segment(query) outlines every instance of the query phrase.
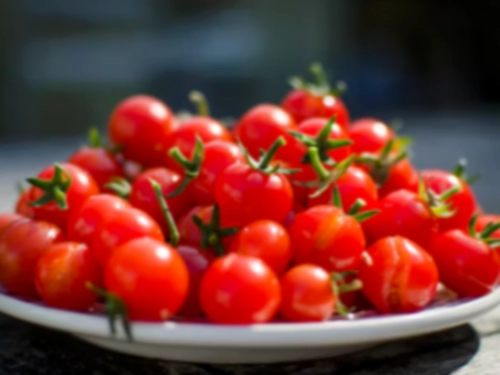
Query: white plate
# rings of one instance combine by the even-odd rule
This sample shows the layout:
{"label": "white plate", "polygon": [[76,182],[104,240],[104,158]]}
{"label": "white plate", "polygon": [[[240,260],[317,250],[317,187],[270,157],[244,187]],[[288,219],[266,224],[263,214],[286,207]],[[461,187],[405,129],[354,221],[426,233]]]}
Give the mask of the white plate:
{"label": "white plate", "polygon": [[225,326],[197,323],[180,323],[168,322],[161,324],[135,323],[131,326],[134,338],[132,343],[127,341],[120,330],[116,338],[111,337],[107,321],[104,317],[68,312],[21,301],[0,293],[0,311],[22,320],[70,333],[93,344],[113,350],[144,357],[192,362],[211,363],[261,363],[284,362],[329,357],[347,353],[385,342],[442,330],[462,324],[500,304],[500,288],[490,294],[475,300],[458,302],[442,306],[433,307],[419,313],[399,315],[367,317],[354,320],[335,320],[318,323],[275,323],[246,326]]}

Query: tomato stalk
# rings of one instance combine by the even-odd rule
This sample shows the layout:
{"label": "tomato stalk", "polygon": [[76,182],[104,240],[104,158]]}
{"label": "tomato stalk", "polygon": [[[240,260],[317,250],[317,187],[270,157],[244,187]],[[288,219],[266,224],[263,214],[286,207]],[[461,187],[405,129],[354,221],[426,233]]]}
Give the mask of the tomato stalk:
{"label": "tomato stalk", "polygon": [[117,296],[103,289],[96,286],[89,282],[86,282],[86,287],[90,290],[94,292],[99,296],[103,298],[105,302],[104,313],[107,315],[110,329],[112,336],[116,336],[116,320],[118,319],[121,321],[123,330],[128,340],[132,343],[133,339],[130,322],[129,321],[127,307],[125,303]]}
{"label": "tomato stalk", "polygon": [[468,229],[469,233],[472,237],[484,242],[493,248],[500,247],[500,239],[496,238],[492,238],[493,233],[499,229],[500,229],[500,222],[495,223],[491,222],[480,232],[476,232],[476,224],[478,217],[477,213],[470,219]]}
{"label": "tomato stalk", "polygon": [[452,204],[450,203],[446,204],[446,201],[454,195],[460,192],[462,189],[460,185],[457,185],[451,188],[440,194],[436,194],[432,189],[426,187],[424,180],[420,178],[419,185],[419,189],[418,194],[421,199],[428,204],[429,208],[435,217],[442,218],[448,218],[454,216],[457,210],[452,210]]}
{"label": "tomato stalk", "polygon": [[198,115],[201,116],[206,117],[210,116],[210,111],[207,99],[203,93],[199,91],[194,90],[189,93],[189,98],[191,102],[195,105],[197,112]]}
{"label": "tomato stalk", "polygon": [[36,201],[30,202],[30,206],[37,207],[50,203],[54,201],[61,210],[66,210],[68,207],[66,193],[70,187],[72,181],[70,176],[64,169],[63,167],[56,163],[54,166],[54,174],[51,180],[45,180],[37,178],[27,178],[27,182],[36,187],[44,191],[44,195]]}
{"label": "tomato stalk", "polygon": [[356,291],[362,289],[362,283],[360,280],[356,279],[348,283],[345,282],[345,277],[354,275],[358,272],[352,271],[354,272],[331,273],[331,285],[332,289],[336,302],[335,304],[337,313],[342,316],[345,317],[355,309],[351,309],[347,308],[342,302],[340,298],[340,294]]}
{"label": "tomato stalk", "polygon": [[180,147],[174,147],[169,151],[169,155],[183,168],[184,172],[184,178],[175,191],[169,194],[168,198],[172,198],[177,196],[183,192],[190,182],[197,178],[199,175],[204,156],[204,146],[201,139],[197,134],[196,138],[196,142],[195,146],[191,160],[188,160],[179,148]]}
{"label": "tomato stalk", "polygon": [[309,69],[312,76],[313,76],[314,82],[307,82],[304,78],[297,76],[291,77],[289,80],[289,84],[295,89],[304,90],[315,96],[322,96],[327,95],[340,96],[344,94],[347,89],[347,86],[345,82],[341,81],[336,82],[335,87],[332,87],[324,70],[324,69],[320,63],[312,63]]}
{"label": "tomato stalk", "polygon": [[125,179],[126,178],[118,177],[113,177],[104,187],[112,191],[117,195],[122,198],[128,200],[129,197],[132,189],[130,182]]}
{"label": "tomato stalk", "polygon": [[[371,210],[365,211],[360,213],[359,210],[366,206],[366,202],[362,198],[358,198],[352,205],[346,214],[353,217],[360,223],[379,213],[379,210]],[[342,204],[340,192],[337,185],[333,184],[333,193],[332,195],[333,205],[345,212]]]}
{"label": "tomato stalk", "polygon": [[150,183],[153,189],[159,204],[168,226],[170,234],[169,241],[174,247],[178,245],[180,237],[180,234],[170,209],[169,208],[168,204],[163,196],[161,188],[157,181],[150,179]]}
{"label": "tomato stalk", "polygon": [[452,172],[452,174],[464,181],[468,184],[470,185],[478,181],[481,177],[480,175],[468,176],[466,172],[467,162],[468,161],[464,158],[460,158],[456,166]]}

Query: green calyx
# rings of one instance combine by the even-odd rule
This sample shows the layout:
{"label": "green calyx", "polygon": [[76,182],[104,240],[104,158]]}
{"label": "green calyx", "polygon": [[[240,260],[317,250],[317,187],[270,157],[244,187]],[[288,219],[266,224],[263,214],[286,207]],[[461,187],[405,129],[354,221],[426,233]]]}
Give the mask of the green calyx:
{"label": "green calyx", "polygon": [[105,300],[104,312],[108,318],[109,325],[112,336],[116,336],[116,321],[119,320],[121,321],[123,330],[128,340],[132,343],[133,339],[131,330],[131,326],[129,321],[127,308],[124,302],[117,296],[103,289],[96,286],[89,282],[85,283],[87,288],[92,291]]}
{"label": "green calyx", "polygon": [[480,175],[468,176],[466,172],[467,165],[467,161],[465,158],[461,158],[460,160],[459,158],[457,165],[452,172],[455,176],[466,182],[467,184],[471,185],[479,180],[481,177]]}
{"label": "green calyx", "polygon": [[278,163],[273,166],[271,163],[276,153],[282,146],[286,145],[286,141],[283,136],[279,136],[267,151],[261,150],[260,158],[256,160],[250,155],[248,151],[238,139],[238,145],[248,165],[253,169],[261,171],[269,175],[275,173],[290,174],[295,173],[299,170],[293,169],[289,169],[281,168],[281,165]]}
{"label": "green calyx", "polygon": [[500,222],[490,222],[481,232],[477,232],[476,227],[477,220],[479,215],[475,214],[471,219],[468,226],[469,234],[473,237],[486,243],[489,247],[494,248],[500,247],[500,239],[490,237],[496,232],[496,231],[500,229]]}
{"label": "green calyx", "polygon": [[378,156],[370,153],[364,153],[356,157],[356,162],[367,166],[373,179],[377,182],[379,186],[385,183],[389,177],[390,169],[408,156],[406,149],[402,149],[396,153],[392,152],[396,145],[397,139],[391,139],[384,147]]}
{"label": "green calyx", "polygon": [[169,229],[170,234],[169,235],[169,241],[173,246],[177,246],[180,240],[180,236],[175,220],[173,216],[166,200],[163,194],[160,186],[156,180],[150,179],[149,181],[157,199],[157,200]]}
{"label": "green calyx", "polygon": [[172,198],[182,193],[189,184],[189,183],[195,179],[199,176],[201,167],[204,157],[204,146],[201,139],[197,134],[196,138],[196,142],[195,146],[191,160],[188,160],[186,157],[178,147],[174,147],[169,151],[169,155],[183,168],[184,172],[184,178],[176,190],[169,195],[168,198]]}
{"label": "green calyx", "polygon": [[304,90],[316,96],[323,96],[327,95],[340,96],[344,94],[347,89],[347,86],[345,82],[341,81],[336,82],[335,86],[331,85],[325,72],[324,69],[320,63],[313,63],[309,69],[314,81],[310,83],[303,78],[298,76],[291,77],[289,80],[290,85],[295,89]]}
{"label": "green calyx", "polygon": [[204,249],[213,248],[217,256],[222,256],[226,254],[222,242],[223,238],[234,235],[238,232],[239,228],[221,228],[220,219],[220,211],[218,205],[214,205],[211,218],[208,223],[204,222],[199,216],[194,216],[193,220],[199,229],[202,235],[201,246]]}
{"label": "green calyx", "polygon": [[[371,210],[360,212],[359,213],[360,209],[366,206],[366,202],[362,199],[358,198],[348,210],[347,215],[351,216],[357,220],[360,223],[366,220],[379,213],[379,210]],[[337,185],[335,183],[333,186],[332,200],[333,198],[333,205],[344,211],[343,205],[341,199],[341,195]]]}
{"label": "green calyx", "polygon": [[418,194],[421,199],[426,202],[433,215],[438,218],[447,218],[451,217],[455,215],[456,211],[451,203],[446,203],[446,201],[454,195],[458,193],[462,190],[460,185],[457,185],[444,192],[440,194],[437,194],[431,189],[426,186],[423,178],[420,178],[419,183],[418,189]]}
{"label": "green calyx", "polygon": [[[329,120],[321,130],[316,137],[311,137],[296,131],[289,131],[290,134],[297,139],[302,143],[308,148],[313,147],[317,148],[320,158],[323,162],[332,161],[328,154],[328,151],[338,148],[347,146],[352,144],[352,141],[347,139],[329,139],[332,128],[335,125],[336,115]],[[302,163],[309,164],[310,160],[308,154],[303,157]]]}
{"label": "green calyx", "polygon": [[89,147],[94,148],[101,148],[107,151],[112,154],[117,154],[123,151],[123,146],[119,145],[113,146],[108,145],[106,140],[102,137],[99,131],[96,127],[90,127],[88,135],[88,140],[87,142]]}
{"label": "green calyx", "polygon": [[355,310],[355,307],[350,309],[345,306],[342,302],[340,298],[340,294],[356,291],[362,289],[362,283],[359,279],[355,279],[349,282],[346,282],[346,277],[355,275],[358,273],[355,271],[346,271],[348,272],[336,273],[331,273],[331,285],[332,289],[336,302],[335,304],[337,313],[342,316],[345,317]]}
{"label": "green calyx", "polygon": [[124,178],[120,177],[113,177],[104,187],[112,191],[117,195],[122,198],[127,200],[129,198],[131,191],[132,188],[130,182]]}
{"label": "green calyx", "polygon": [[68,206],[66,194],[71,185],[72,180],[68,173],[64,169],[62,166],[56,163],[54,166],[54,174],[51,180],[45,180],[37,178],[27,178],[26,181],[33,186],[41,189],[44,193],[42,197],[36,201],[30,203],[31,206],[35,207],[39,207],[52,202],[55,202],[60,209],[64,210],[68,209]]}

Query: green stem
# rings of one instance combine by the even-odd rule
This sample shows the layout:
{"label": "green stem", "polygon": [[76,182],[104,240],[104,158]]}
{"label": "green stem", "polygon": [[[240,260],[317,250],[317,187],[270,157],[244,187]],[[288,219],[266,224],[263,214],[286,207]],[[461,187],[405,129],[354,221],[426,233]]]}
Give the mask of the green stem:
{"label": "green stem", "polygon": [[153,189],[161,209],[168,226],[170,234],[169,238],[170,242],[174,247],[178,245],[180,236],[178,229],[172,214],[168,206],[168,204],[164,197],[160,186],[156,180],[150,179],[150,183]]}
{"label": "green stem", "polygon": [[321,143],[325,143],[328,139],[330,135],[332,129],[336,121],[337,116],[335,115],[329,119],[327,123],[321,130],[316,138],[317,141]]}
{"label": "green stem", "polygon": [[190,101],[196,106],[197,111],[197,115],[206,117],[210,116],[210,112],[208,102],[205,96],[199,91],[190,91],[189,97]]}
{"label": "green stem", "polygon": [[121,177],[113,177],[106,185],[105,183],[105,188],[110,190],[120,197],[127,200],[129,198],[131,191],[132,188],[130,182],[125,179]]}
{"label": "green stem", "polygon": [[353,204],[349,210],[348,213],[348,215],[353,216],[357,214],[362,207],[366,206],[366,202],[363,199],[359,198],[353,203]]}
{"label": "green stem", "polygon": [[313,63],[310,67],[310,71],[312,74],[316,82],[316,85],[321,88],[328,89],[329,89],[329,85],[328,78],[321,64],[316,62],[317,63]]}
{"label": "green stem", "polygon": [[341,195],[337,185],[335,184],[333,184],[333,195],[332,193],[333,199],[333,205],[343,211],[343,206],[341,198]]}
{"label": "green stem", "polygon": [[380,210],[367,210],[369,211],[364,211],[351,216],[360,223],[367,220],[372,217],[380,213]]}
{"label": "green stem", "polygon": [[309,159],[309,161],[312,167],[318,176],[320,180],[324,181],[324,180],[328,179],[329,175],[329,171],[324,167],[321,161],[318,148],[316,147],[310,147],[307,151]]}
{"label": "green stem", "polygon": [[441,194],[440,193],[439,199],[443,201],[445,201],[452,197],[454,195],[458,193],[462,190],[460,185],[457,185],[453,187],[446,191]]}
{"label": "green stem", "polygon": [[269,149],[264,155],[260,161],[258,165],[258,169],[265,170],[270,164],[274,156],[280,147],[286,145],[286,140],[281,135],[272,145]]}

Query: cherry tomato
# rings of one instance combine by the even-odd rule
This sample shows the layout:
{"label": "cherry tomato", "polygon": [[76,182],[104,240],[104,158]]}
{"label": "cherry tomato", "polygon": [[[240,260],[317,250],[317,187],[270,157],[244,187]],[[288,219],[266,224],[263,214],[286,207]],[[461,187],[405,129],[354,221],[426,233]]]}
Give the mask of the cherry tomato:
{"label": "cherry tomato", "polygon": [[202,316],[202,311],[200,303],[199,294],[200,286],[202,278],[210,264],[215,260],[215,256],[211,254],[211,252],[200,249],[199,247],[187,245],[180,245],[177,249],[178,254],[182,257],[189,273],[189,289],[187,297],[179,314],[181,316],[185,318],[196,318]]}
{"label": "cherry tomato", "polygon": [[243,255],[253,256],[262,260],[278,275],[282,274],[290,263],[291,257],[291,247],[289,235],[284,227],[279,223],[269,220],[260,220],[251,223],[241,229],[234,239],[231,244],[230,252],[234,252]]}
{"label": "cherry tomato", "polygon": [[[65,193],[67,205],[67,209],[61,209],[55,201],[50,202],[39,206],[33,207],[34,218],[40,220],[52,222],[62,228],[66,228],[67,222],[70,215],[81,207],[88,198],[99,193],[99,189],[93,178],[85,171],[79,167],[66,163],[60,164],[62,169],[64,182],[70,179],[69,187]],[[42,171],[38,176],[39,180],[49,181],[53,179],[55,174],[55,166],[50,166]],[[38,187],[32,186],[29,190],[30,202],[34,202],[46,195],[44,191]]]}
{"label": "cherry tomato", "polygon": [[109,137],[113,144],[123,147],[123,154],[126,158],[140,163],[147,167],[163,165],[164,161],[165,146],[174,127],[173,116],[171,110],[160,100],[151,96],[143,95],[138,95],[127,98],[116,106],[109,120],[108,127]]}
{"label": "cherry tomato", "polygon": [[92,237],[91,248],[101,266],[105,267],[110,257],[116,248],[131,240],[143,237],[148,237],[160,241],[164,241],[164,237],[160,226],[147,214],[139,209],[131,208],[124,208],[115,212],[98,226]]}
{"label": "cherry tomato", "polygon": [[264,171],[255,169],[246,164],[236,163],[225,169],[219,176],[216,182],[215,191],[216,200],[220,208],[223,226],[240,227],[261,219],[273,220],[280,223],[285,221],[293,205],[293,191],[287,178],[279,173],[268,174]]}
{"label": "cherry tomato", "polygon": [[206,223],[210,221],[213,211],[213,206],[196,206],[193,208],[184,215],[180,219],[177,224],[180,236],[180,244],[190,245],[196,247],[201,245],[202,235],[198,227],[193,220],[193,216],[197,216]]}
{"label": "cherry tomato", "polygon": [[68,162],[81,168],[90,174],[102,190],[105,186],[113,177],[124,177],[124,171],[117,159],[110,152],[103,148],[86,147],[79,150],[68,159]]}
{"label": "cherry tomato", "polygon": [[335,296],[332,289],[332,281],[330,276],[325,270],[320,267],[308,264],[302,264],[292,268],[282,277],[281,282],[282,299],[281,303],[280,312],[286,320],[299,322],[308,321],[322,321],[327,319],[332,316],[335,310]]}
{"label": "cherry tomato", "polygon": [[24,190],[20,195],[16,203],[15,210],[16,213],[24,217],[27,217],[32,218],[34,215],[33,207],[30,206],[30,190],[28,189],[29,190]]}
{"label": "cherry tomato", "polygon": [[298,156],[295,149],[297,143],[295,142],[293,137],[287,132],[290,130],[295,130],[297,126],[296,123],[288,113],[281,108],[277,106],[269,104],[261,104],[254,107],[244,114],[237,124],[234,130],[235,137],[241,141],[251,155],[255,158],[259,157],[261,149],[267,149],[281,136],[285,138],[287,144],[279,150],[276,155],[276,159],[289,161],[297,159]]}
{"label": "cherry tomato", "polygon": [[19,214],[15,213],[3,213],[5,214],[0,214],[0,239],[2,234],[2,233],[9,225],[18,220],[23,219],[23,216]]}
{"label": "cherry tomato", "polygon": [[75,210],[69,218],[66,229],[68,240],[90,244],[94,233],[100,224],[104,222],[118,211],[130,207],[130,204],[122,198],[108,194],[99,194],[89,198],[79,210]]}
{"label": "cherry tomato", "polygon": [[86,244],[73,242],[60,242],[49,247],[40,258],[37,263],[34,275],[36,288],[42,299],[48,306],[63,309],[79,311],[85,311],[92,307],[97,299],[97,295],[86,287],[87,281],[95,285],[100,285],[102,277],[97,263],[91,251]]}
{"label": "cherry tomato", "polygon": [[214,188],[217,177],[224,169],[237,162],[244,162],[243,156],[240,150],[234,143],[225,141],[213,141],[206,144],[204,150],[204,157],[200,169],[199,176],[190,183],[189,188],[189,193],[197,205],[211,205],[215,204]]}
{"label": "cherry tomato", "polygon": [[169,194],[173,193],[179,186],[181,182],[181,177],[178,173],[166,168],[159,167],[149,169],[140,174],[133,182],[129,200],[132,205],[148,213],[154,220],[160,224],[166,235],[170,234],[168,225],[154,190],[151,184],[151,180],[155,181],[159,184],[164,197],[174,218],[178,218],[192,207],[191,198],[187,192],[185,191],[173,198],[167,198]]}
{"label": "cherry tomato", "polygon": [[438,271],[434,260],[428,253],[415,243],[403,237],[396,236],[382,238],[369,247],[367,251],[372,262],[362,262],[359,268],[358,278],[363,284],[363,293],[381,313],[408,313],[418,311],[427,306],[435,296],[438,282]]}
{"label": "cherry tomato", "polygon": [[48,222],[32,220],[28,218],[24,218],[15,221],[3,229],[0,239],[0,282],[8,292],[25,299],[33,298],[37,296],[33,277],[37,262],[52,244],[63,240],[63,234],[59,228],[53,224]]}
{"label": "cherry tomato", "polygon": [[390,193],[398,190],[403,189],[413,192],[417,192],[418,190],[419,177],[418,173],[407,158],[405,158],[389,168],[387,179],[379,187],[379,195],[381,199]]}
{"label": "cherry tomato", "polygon": [[145,237],[130,241],[115,249],[105,269],[105,286],[108,291],[122,300],[126,305],[129,318],[136,321],[165,321],[177,313],[182,306],[187,296],[189,284],[189,274],[182,258],[172,246],[154,239]]}
{"label": "cherry tomato", "polygon": [[[479,215],[476,222],[476,226],[475,231],[479,232],[483,231],[490,223],[493,224],[500,223],[500,215],[488,214],[482,214],[484,215]],[[500,229],[494,232],[490,237],[500,239]],[[0,227],[1,229],[1,224]]]}
{"label": "cherry tomato", "polygon": [[353,153],[359,154],[364,153],[379,153],[387,143],[396,136],[394,132],[391,128],[381,121],[373,118],[363,118],[353,122],[348,129],[348,133],[353,142],[352,149]]}
{"label": "cherry tomato", "polygon": [[182,123],[179,127],[174,130],[168,140],[166,159],[166,166],[182,174],[182,168],[168,153],[171,148],[177,146],[183,154],[189,159],[192,157],[196,142],[196,138],[198,135],[203,143],[208,143],[214,141],[223,141],[228,142],[232,141],[232,137],[230,133],[223,124],[209,117],[196,116],[189,119]]}
{"label": "cherry tomato", "polygon": [[452,205],[451,209],[455,210],[455,214],[448,218],[441,218],[438,220],[440,231],[445,231],[451,229],[466,229],[470,220],[476,209],[476,200],[472,191],[469,187],[468,184],[454,175],[446,171],[436,170],[425,170],[421,172],[424,179],[425,185],[437,194],[440,194],[456,186],[460,186],[461,190],[448,199],[446,202]]}
{"label": "cherry tomato", "polygon": [[490,292],[497,286],[500,281],[500,257],[498,253],[481,240],[472,237],[464,231],[459,229],[447,231],[437,236],[432,245],[431,254],[435,260],[438,266],[441,280],[447,287],[456,292],[459,296],[466,297],[476,297],[481,296]]}
{"label": "cherry tomato", "polygon": [[269,321],[275,316],[280,304],[280,286],[278,278],[266,264],[257,258],[232,253],[216,260],[208,269],[203,277],[200,288],[200,297],[202,308],[210,320],[215,323],[232,324],[242,324],[263,323]]}
{"label": "cherry tomato", "polygon": [[[376,184],[368,174],[360,168],[355,166],[350,166],[345,173],[335,183],[340,193],[343,207],[348,209],[355,203],[357,199],[363,199],[367,205],[362,210],[372,209],[376,204],[378,200],[378,193]],[[313,207],[317,205],[327,204],[331,204],[332,200],[332,188],[329,188],[320,195],[316,197],[308,197],[308,207]],[[310,192],[315,192],[314,187]]]}
{"label": "cherry tomato", "polygon": [[434,236],[438,231],[437,219],[433,214],[426,202],[416,194],[405,190],[399,190],[388,195],[380,201],[378,206],[380,212],[362,224],[368,240],[371,243],[385,237],[398,235],[403,236],[415,242],[428,251]]}
{"label": "cherry tomato", "polygon": [[297,215],[290,226],[289,231],[292,248],[293,259],[295,264],[310,263],[318,265],[331,272],[341,272],[357,269],[363,252],[365,248],[365,238],[360,225],[355,218],[345,214],[336,206],[318,205],[307,210]]}

